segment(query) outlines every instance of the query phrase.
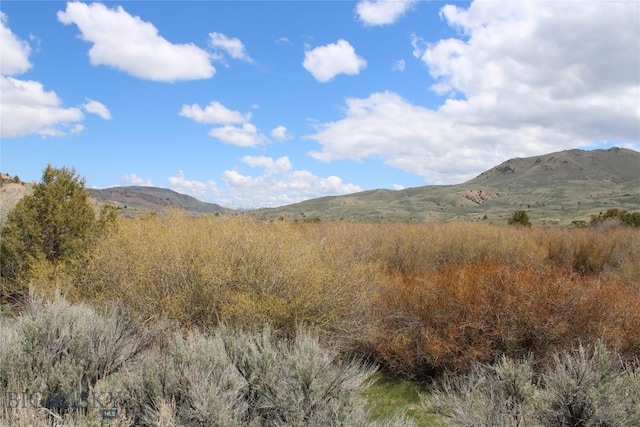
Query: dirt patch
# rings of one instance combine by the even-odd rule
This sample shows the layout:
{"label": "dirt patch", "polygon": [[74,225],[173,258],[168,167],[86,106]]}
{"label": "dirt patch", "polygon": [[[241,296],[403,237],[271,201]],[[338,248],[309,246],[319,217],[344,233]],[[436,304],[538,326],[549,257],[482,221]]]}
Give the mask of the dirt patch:
{"label": "dirt patch", "polygon": [[7,191],[26,190],[27,186],[23,184],[15,183],[4,183],[2,187],[1,186],[0,191]]}

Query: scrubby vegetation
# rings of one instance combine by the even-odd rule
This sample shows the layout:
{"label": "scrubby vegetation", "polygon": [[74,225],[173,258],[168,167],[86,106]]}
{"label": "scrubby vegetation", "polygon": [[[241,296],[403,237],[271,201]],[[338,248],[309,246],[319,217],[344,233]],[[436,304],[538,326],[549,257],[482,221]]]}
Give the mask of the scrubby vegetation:
{"label": "scrubby vegetation", "polygon": [[97,246],[89,266],[64,290],[77,299],[90,299],[97,302],[121,301],[143,319],[163,314],[188,326],[196,326],[205,330],[215,327],[220,321],[247,328],[261,328],[263,324],[270,323],[278,333],[291,334],[298,324],[309,324],[325,332],[338,330],[364,316],[364,308],[381,276],[375,262],[358,262],[351,260],[325,236],[311,237],[307,229],[288,223],[260,223],[245,219],[224,219],[214,216],[189,218],[175,211],[163,216],[121,222],[118,230]]}
{"label": "scrubby vegetation", "polygon": [[[20,236],[30,236],[32,223],[47,224],[76,220],[74,215],[34,216],[40,199],[19,205],[3,231],[3,251],[20,249],[25,253],[2,262],[2,308],[21,315],[2,319],[2,364],[11,367],[0,375],[0,385],[8,390],[38,391],[40,411],[23,410],[15,420],[23,425],[38,424],[41,416],[56,422],[90,415],[66,403],[71,395],[118,388],[127,391],[120,399],[120,425],[354,425],[371,423],[360,393],[375,365],[389,378],[447,384],[441,409],[453,398],[475,390],[471,400],[481,402],[486,384],[488,394],[513,410],[536,410],[535,423],[559,423],[561,378],[580,356],[616,360],[611,376],[601,384],[613,393],[635,393],[639,378],[634,366],[640,354],[640,229],[616,224],[572,229],[511,226],[461,222],[438,224],[372,224],[343,221],[307,223],[209,215],[189,216],[177,210],[131,219],[85,212],[94,233],[66,234],[63,256],[50,256],[39,246],[21,246]],[[497,392],[503,373],[525,389],[515,402]],[[453,408],[446,412],[462,425],[495,403],[483,401],[455,419]],[[594,415],[618,409],[591,389],[586,393],[595,403]],[[71,305],[58,302],[32,307],[27,290],[53,301],[60,292]],[[638,406],[631,403],[624,417],[638,416]],[[79,183],[72,172],[69,184]],[[14,417],[6,409],[1,417]],[[481,376],[484,386],[474,386]]]}
{"label": "scrubby vegetation", "polygon": [[513,225],[520,225],[524,226],[531,227],[531,223],[529,219],[528,214],[523,210],[516,210],[508,221],[508,224]]}
{"label": "scrubby vegetation", "polygon": [[514,360],[503,357],[496,365],[483,365],[475,363],[471,371],[463,376],[445,378],[430,394],[422,397],[422,405],[426,411],[442,414],[453,421],[455,425],[484,427],[501,426],[507,427],[534,426],[547,427],[568,426],[577,427],[600,426],[640,426],[640,379],[637,365],[625,364],[617,353],[606,348],[600,343],[587,346],[580,345],[555,357],[553,363],[540,373],[536,372],[530,360],[526,359]]}
{"label": "scrubby vegetation", "polygon": [[54,425],[103,425],[105,412],[115,425],[156,426],[190,425],[195,426],[358,426],[371,425],[361,394],[375,370],[372,366],[355,359],[346,360],[328,347],[322,346],[314,335],[301,328],[297,329],[293,340],[276,339],[268,326],[255,334],[220,326],[212,336],[193,331],[163,329],[156,326],[135,326],[124,312],[100,313],[84,305],[70,305],[58,299],[47,303],[31,301],[22,315],[15,319],[0,317],[0,358],[3,368],[0,372],[0,418],[13,426]]}
{"label": "scrubby vegetation", "polygon": [[0,399],[1,417],[12,425],[39,425],[48,420],[53,421],[72,414],[76,417],[85,413],[89,401],[100,381],[119,371],[135,359],[153,343],[153,333],[141,328],[117,309],[101,314],[83,304],[72,306],[60,299],[53,302],[31,301],[27,303],[21,316],[13,320],[3,315],[0,319],[0,361],[3,368],[0,372],[0,390],[4,391]]}
{"label": "scrubby vegetation", "polygon": [[636,227],[640,227],[640,212],[629,212],[625,210],[621,210],[616,208],[612,208],[603,213],[601,212],[597,215],[592,215],[591,220],[591,224],[596,226],[604,223],[621,224]]}

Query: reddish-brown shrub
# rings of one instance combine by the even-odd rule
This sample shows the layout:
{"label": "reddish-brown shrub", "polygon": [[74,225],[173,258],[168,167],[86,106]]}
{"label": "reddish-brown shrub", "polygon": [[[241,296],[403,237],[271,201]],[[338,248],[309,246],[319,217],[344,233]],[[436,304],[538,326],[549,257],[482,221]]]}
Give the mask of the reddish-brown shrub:
{"label": "reddish-brown shrub", "polygon": [[380,292],[371,313],[372,325],[367,336],[370,351],[393,373],[414,378],[434,375],[446,370],[465,372],[473,362],[496,362],[501,356],[522,357],[531,353],[536,363],[545,363],[557,352],[569,349],[578,342],[588,343],[601,338],[625,352],[637,355],[640,348],[640,296],[637,291],[616,280],[592,275],[578,275],[564,268],[549,266],[521,266],[517,268],[504,264],[475,263],[462,265],[452,265],[420,275],[396,275]]}

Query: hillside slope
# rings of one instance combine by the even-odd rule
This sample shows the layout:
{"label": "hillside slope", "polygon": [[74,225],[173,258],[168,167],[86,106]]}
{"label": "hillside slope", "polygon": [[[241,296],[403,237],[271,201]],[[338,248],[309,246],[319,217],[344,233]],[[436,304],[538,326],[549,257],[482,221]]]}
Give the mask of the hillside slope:
{"label": "hillside slope", "polygon": [[31,193],[32,190],[32,186],[26,183],[21,182],[8,174],[0,172],[0,227],[4,226],[9,212],[13,209],[20,199],[26,195]]}
{"label": "hillside slope", "polygon": [[620,148],[612,148],[607,150],[570,150],[527,158],[514,158],[494,167],[467,182],[455,185],[418,187],[401,190],[372,190],[350,195],[320,198],[278,208],[262,209],[255,212],[258,217],[269,219],[284,217],[301,220],[353,219],[357,220],[421,222],[426,221],[445,221],[457,219],[503,222],[516,210],[525,209],[534,223],[543,224],[568,224],[575,220],[589,220],[590,216],[614,206],[631,211],[640,211],[640,152]]}
{"label": "hillside slope", "polygon": [[640,178],[640,153],[628,149],[612,148],[613,149],[588,151],[578,150],[569,150],[537,157],[511,159],[481,174],[477,177],[464,184],[471,185],[487,185],[497,187],[517,187],[533,183],[537,186],[575,181],[608,181],[616,183],[637,182]]}
{"label": "hillside slope", "polygon": [[233,211],[216,204],[203,202],[193,197],[178,193],[172,190],[154,187],[129,186],[127,187],[116,187],[104,189],[89,189],[91,197],[101,202],[110,202],[115,203],[122,208],[147,211],[152,210],[157,211],[172,207],[183,209],[189,212],[196,213],[229,213]]}

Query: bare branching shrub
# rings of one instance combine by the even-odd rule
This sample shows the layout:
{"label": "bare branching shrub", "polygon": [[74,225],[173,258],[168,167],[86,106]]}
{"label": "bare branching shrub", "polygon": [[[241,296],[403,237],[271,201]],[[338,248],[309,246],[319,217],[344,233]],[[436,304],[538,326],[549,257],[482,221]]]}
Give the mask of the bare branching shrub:
{"label": "bare branching shrub", "polygon": [[[580,229],[576,230],[549,230],[540,236],[548,250],[548,258],[553,264],[570,268],[578,274],[592,274],[607,271],[614,271],[626,261],[626,252],[638,245],[628,241],[628,236],[623,235],[625,230],[611,230],[607,232],[590,229]],[[626,230],[633,234],[635,230]]]}
{"label": "bare branching shrub", "polygon": [[587,344],[601,338],[630,356],[640,356],[640,229],[625,226],[612,230],[511,227],[462,222],[442,224],[367,224],[343,221],[318,223],[262,222],[246,217],[203,216],[190,217],[176,211],[125,220],[86,254],[82,269],[33,263],[31,281],[20,286],[31,285],[50,294],[61,288],[71,301],[89,301],[98,305],[120,303],[137,319],[151,323],[165,316],[184,326],[211,333],[221,323],[257,332],[270,323],[276,336],[292,339],[298,325],[306,325],[327,342],[339,344],[342,353],[372,357],[393,375],[409,378],[430,378],[448,370],[464,372],[476,362],[497,363],[502,355],[519,359],[532,353],[535,364],[551,364],[556,353],[569,349],[579,341]]}
{"label": "bare branching shrub", "polygon": [[426,378],[448,370],[464,373],[474,362],[495,363],[503,354],[515,358],[524,357],[531,353],[536,363],[549,363],[558,351],[569,349],[578,341],[588,342],[600,338],[619,346],[622,352],[637,355],[640,345],[640,298],[635,290],[615,281],[605,282],[599,277],[567,274],[566,270],[556,268],[524,267],[515,270],[506,265],[488,265],[483,263],[449,267],[424,275],[398,277],[383,288],[373,306],[370,320],[371,326],[366,336],[373,354],[391,372],[411,378]]}
{"label": "bare branching shrub", "polygon": [[146,318],[163,313],[187,326],[197,326],[204,329],[213,328],[221,321],[239,326],[260,328],[265,323],[271,323],[277,331],[293,336],[297,323],[306,323],[324,331],[334,329],[352,319],[362,318],[365,307],[353,301],[366,302],[370,293],[366,290],[380,280],[380,272],[372,262],[347,263],[343,255],[325,239],[311,237],[294,224],[281,222],[267,224],[248,219],[222,219],[215,217],[190,218],[176,214],[152,219],[123,221],[119,230],[101,244],[94,253],[92,264],[78,281],[77,298],[120,300],[141,317]]}
{"label": "bare branching shrub", "polygon": [[376,257],[384,262],[390,272],[405,274],[420,274],[451,265],[486,263],[490,264],[507,263],[515,267],[541,262],[545,255],[544,250],[532,236],[529,230],[462,222],[453,222],[445,224],[414,225],[408,224],[390,224],[380,225],[373,233],[363,234],[362,238],[370,239],[372,248],[376,251]]}

